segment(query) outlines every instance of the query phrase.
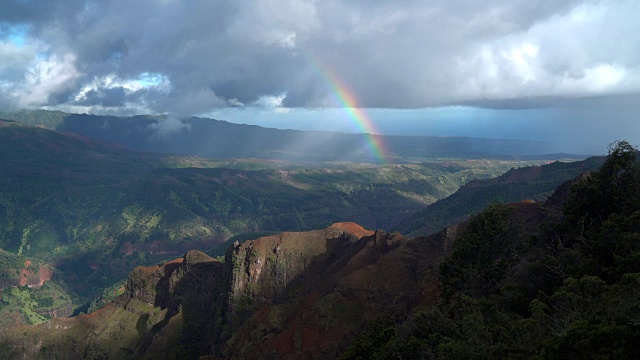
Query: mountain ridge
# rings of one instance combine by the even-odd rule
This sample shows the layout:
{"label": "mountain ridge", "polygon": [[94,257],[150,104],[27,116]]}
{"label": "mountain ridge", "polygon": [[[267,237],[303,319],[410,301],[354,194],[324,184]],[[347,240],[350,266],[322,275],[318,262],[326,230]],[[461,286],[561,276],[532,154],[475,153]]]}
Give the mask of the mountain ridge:
{"label": "mountain ridge", "polygon": [[455,223],[466,220],[469,216],[479,212],[487,206],[494,202],[509,203],[528,199],[536,201],[543,201],[554,192],[556,188],[566,181],[588,171],[596,169],[604,163],[606,157],[592,157],[585,160],[568,163],[555,162],[543,165],[512,169],[497,177],[489,179],[475,179],[464,184],[454,193],[429,205],[401,223],[394,229],[408,236],[420,236],[429,235]]}
{"label": "mountain ridge", "polygon": [[[58,130],[73,132],[123,145],[133,150],[192,155],[207,157],[280,159],[294,161],[360,161],[378,163],[382,162],[401,163],[423,161],[430,158],[449,157],[480,158],[492,157],[499,158],[516,158],[534,155],[541,158],[550,158],[546,154],[553,154],[554,160],[564,147],[561,143],[528,140],[433,136],[413,136],[356,134],[322,131],[307,131],[288,129],[280,129],[233,123],[227,121],[194,117],[183,119],[169,119],[165,116],[138,115],[128,118],[104,115],[70,114],[40,110],[32,112],[0,113],[0,117],[6,117],[34,125],[39,125]],[[371,137],[384,144],[383,159],[379,158],[370,147]],[[562,158],[583,158],[584,156],[562,154]]]}

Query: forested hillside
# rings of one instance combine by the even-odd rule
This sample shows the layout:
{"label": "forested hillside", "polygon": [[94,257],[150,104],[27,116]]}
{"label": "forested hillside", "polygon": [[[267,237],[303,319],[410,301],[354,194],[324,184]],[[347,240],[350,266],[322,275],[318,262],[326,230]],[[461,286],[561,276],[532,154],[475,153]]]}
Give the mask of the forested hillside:
{"label": "forested hillside", "polygon": [[397,226],[396,230],[408,236],[423,236],[433,234],[448,226],[467,220],[470,215],[476,214],[492,203],[507,203],[525,200],[544,201],[562,183],[577,176],[581,173],[596,169],[604,162],[604,157],[592,157],[583,161],[569,162],[554,162],[549,164],[513,169],[495,178],[472,180],[462,186],[454,194],[439,200],[414,214]]}
{"label": "forested hillside", "polygon": [[[0,162],[4,165],[0,177],[0,248],[12,254],[52,265],[58,271],[54,277],[69,292],[60,296],[88,300],[127,275],[133,267],[177,256],[190,249],[206,250],[236,235],[297,230],[320,228],[339,221],[356,221],[370,228],[389,228],[434,201],[450,194],[466,181],[496,176],[513,166],[529,165],[524,161],[454,161],[410,165],[340,164],[305,164],[271,161],[206,159],[133,152],[119,146],[69,133],[61,133],[7,121],[0,128]],[[1,265],[15,273],[24,268],[22,263],[17,266]]]}
{"label": "forested hillside", "polygon": [[613,145],[605,164],[597,171],[585,174],[570,183],[562,185],[542,208],[534,204],[493,205],[471,219],[453,243],[451,253],[440,265],[441,296],[436,306],[424,308],[407,317],[382,317],[373,323],[367,331],[359,336],[342,358],[534,358],[557,359],[637,359],[640,355],[640,262],[640,166],[636,159],[638,150],[623,141]]}

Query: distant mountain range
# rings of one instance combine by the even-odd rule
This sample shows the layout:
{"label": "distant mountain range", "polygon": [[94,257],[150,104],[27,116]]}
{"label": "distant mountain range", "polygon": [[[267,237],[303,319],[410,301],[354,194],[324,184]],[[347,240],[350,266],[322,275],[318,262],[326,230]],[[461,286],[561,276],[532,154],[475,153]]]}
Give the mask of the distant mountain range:
{"label": "distant mountain range", "polygon": [[[18,112],[0,113],[0,118],[19,121],[27,124],[80,134],[122,145],[130,149],[141,151],[190,155],[213,158],[254,158],[299,161],[320,161],[383,162],[398,163],[417,162],[435,158],[531,158],[552,159],[573,157],[580,158],[585,157],[560,154],[564,148],[561,143],[536,141],[463,137],[390,136],[313,131],[285,130],[246,125],[211,119],[194,117],[183,119],[169,119],[163,116],[143,116],[123,117],[65,113],[56,111],[34,110],[23,110]],[[381,152],[384,158],[378,157]]]}

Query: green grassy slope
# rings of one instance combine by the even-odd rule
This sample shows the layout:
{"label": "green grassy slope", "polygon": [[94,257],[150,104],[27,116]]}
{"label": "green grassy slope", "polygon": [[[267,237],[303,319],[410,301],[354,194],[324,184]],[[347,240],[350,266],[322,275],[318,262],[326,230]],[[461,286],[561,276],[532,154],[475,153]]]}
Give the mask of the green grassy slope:
{"label": "green grassy slope", "polygon": [[31,110],[23,109],[18,111],[8,112],[0,112],[0,119],[5,119],[17,121],[27,125],[43,127],[50,129],[55,129],[64,122],[64,119],[70,114],[60,111],[38,110]]}
{"label": "green grassy slope", "polygon": [[15,254],[32,257],[55,265],[65,283],[71,284],[75,293],[84,300],[100,294],[102,289],[125,277],[134,266],[151,263],[177,256],[189,249],[207,249],[235,235],[267,231],[303,230],[323,227],[338,221],[355,221],[369,228],[389,228],[430,203],[451,194],[462,184],[473,179],[493,177],[514,166],[524,166],[532,162],[479,160],[407,165],[382,165],[341,163],[305,165],[273,161],[237,160],[216,160],[132,152],[119,147],[73,134],[56,132],[6,121],[0,128],[0,161],[4,166],[0,176],[0,248]]}
{"label": "green grassy slope", "polygon": [[586,160],[568,163],[562,162],[555,162],[545,165],[513,169],[498,177],[491,179],[471,181],[463,186],[453,194],[434,203],[413,215],[398,226],[396,230],[408,236],[421,236],[435,233],[446,227],[465,220],[471,215],[479,212],[493,202],[500,202],[507,203],[530,199],[537,201],[545,200],[560,184],[575,177],[584,172],[598,168],[605,159],[601,157],[593,157]]}

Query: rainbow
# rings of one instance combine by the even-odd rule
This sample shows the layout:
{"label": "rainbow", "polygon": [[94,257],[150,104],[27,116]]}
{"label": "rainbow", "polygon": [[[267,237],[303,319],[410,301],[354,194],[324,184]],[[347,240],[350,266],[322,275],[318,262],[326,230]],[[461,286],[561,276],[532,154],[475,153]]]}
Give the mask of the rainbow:
{"label": "rainbow", "polygon": [[356,96],[342,80],[333,72],[331,68],[324,66],[317,61],[311,61],[330,88],[334,97],[335,97],[344,109],[349,117],[360,131],[366,136],[368,146],[373,154],[378,160],[380,164],[387,164],[388,152],[380,134],[375,125],[363,109],[358,104]]}

